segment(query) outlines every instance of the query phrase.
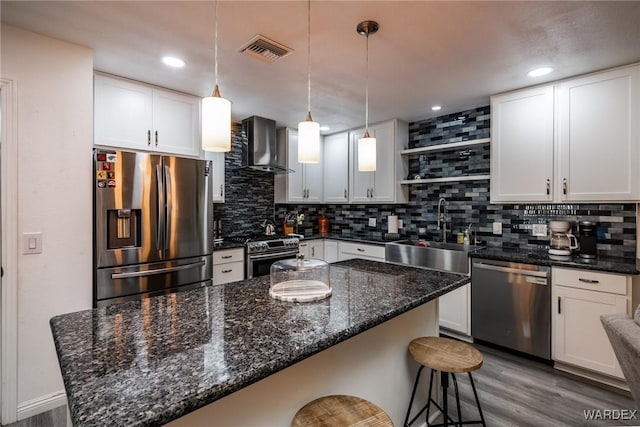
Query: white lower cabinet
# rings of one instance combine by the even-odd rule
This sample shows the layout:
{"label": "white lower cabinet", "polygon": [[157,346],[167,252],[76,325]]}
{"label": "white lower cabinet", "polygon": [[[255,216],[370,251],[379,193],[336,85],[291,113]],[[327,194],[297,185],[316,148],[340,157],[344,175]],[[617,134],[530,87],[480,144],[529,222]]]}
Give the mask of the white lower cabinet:
{"label": "white lower cabinet", "polygon": [[439,317],[440,327],[467,336],[471,336],[471,328],[470,305],[471,301],[470,290],[470,283],[439,297]]}
{"label": "white lower cabinet", "polygon": [[631,277],[622,275],[553,267],[552,274],[552,357],[556,361],[610,376],[620,379],[624,378],[617,360],[600,320],[601,315],[621,313],[630,313],[631,295]]}
{"label": "white lower cabinet", "polygon": [[357,258],[365,259],[375,261],[385,262],[385,247],[383,246],[350,242],[346,242],[340,241],[338,244],[338,260],[341,261]]}
{"label": "white lower cabinet", "polygon": [[339,260],[338,251],[338,242],[334,240],[324,240],[324,260],[328,263],[334,263]]}
{"label": "white lower cabinet", "polygon": [[299,253],[303,255],[306,260],[312,258],[324,260],[324,244],[323,240],[319,239],[313,240],[305,240],[300,242],[299,247]]}
{"label": "white lower cabinet", "polygon": [[244,248],[233,248],[235,249],[218,250],[214,250],[213,255],[213,284],[218,285],[243,280],[245,277]]}

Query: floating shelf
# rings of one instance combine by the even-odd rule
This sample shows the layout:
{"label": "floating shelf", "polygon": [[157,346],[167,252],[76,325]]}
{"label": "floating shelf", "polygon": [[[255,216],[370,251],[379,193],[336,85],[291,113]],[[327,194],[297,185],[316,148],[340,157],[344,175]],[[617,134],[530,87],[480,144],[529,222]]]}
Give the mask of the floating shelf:
{"label": "floating shelf", "polygon": [[471,140],[452,143],[448,143],[416,148],[402,150],[400,153],[403,155],[412,155],[430,152],[434,152],[441,151],[450,150],[489,143],[490,143],[491,139],[489,138],[484,138],[478,139]]}
{"label": "floating shelf", "polygon": [[491,175],[468,175],[466,176],[451,177],[435,178],[422,179],[406,180],[401,180],[399,183],[405,185],[418,184],[441,183],[448,182],[473,181],[478,180],[489,180]]}

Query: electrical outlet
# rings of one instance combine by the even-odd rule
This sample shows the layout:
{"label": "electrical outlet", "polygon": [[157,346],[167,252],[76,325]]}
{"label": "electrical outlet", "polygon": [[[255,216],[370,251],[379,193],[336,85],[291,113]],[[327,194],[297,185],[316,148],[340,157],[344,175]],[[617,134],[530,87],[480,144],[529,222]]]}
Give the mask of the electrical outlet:
{"label": "electrical outlet", "polygon": [[532,236],[538,236],[543,237],[547,235],[547,225],[545,224],[532,224]]}
{"label": "electrical outlet", "polygon": [[398,219],[398,228],[401,229],[403,228],[403,221],[402,219]]}
{"label": "electrical outlet", "polygon": [[421,226],[418,230],[418,233],[421,234],[425,234],[426,232],[426,228],[422,227]]}
{"label": "electrical outlet", "polygon": [[496,235],[502,235],[502,223],[500,222],[493,222],[493,234]]}
{"label": "electrical outlet", "polygon": [[369,227],[375,227],[376,225],[376,218],[369,218],[369,222],[368,223]]}

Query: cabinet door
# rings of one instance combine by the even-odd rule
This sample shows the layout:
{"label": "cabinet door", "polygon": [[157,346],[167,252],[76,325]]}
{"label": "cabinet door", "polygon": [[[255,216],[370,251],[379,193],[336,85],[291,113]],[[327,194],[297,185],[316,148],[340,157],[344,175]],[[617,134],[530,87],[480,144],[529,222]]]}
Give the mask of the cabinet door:
{"label": "cabinet door", "polygon": [[370,132],[376,139],[376,170],[373,174],[372,197],[375,202],[395,202],[396,172],[396,162],[397,158],[396,147],[396,134],[395,121],[391,121],[376,125],[370,128]]}
{"label": "cabinet door", "polygon": [[558,192],[561,201],[627,201],[640,199],[640,178],[637,166],[640,160],[640,65],[610,71],[568,81],[559,84],[559,119],[558,124],[559,146],[559,161]]}
{"label": "cabinet door", "polygon": [[211,161],[212,172],[212,201],[215,203],[224,203],[225,189],[225,153],[221,152],[213,152],[205,151],[204,159]]}
{"label": "cabinet door", "polygon": [[315,240],[309,242],[309,257],[324,260],[324,244],[323,240]]}
{"label": "cabinet door", "polygon": [[440,326],[447,329],[467,335],[471,334],[470,325],[470,285],[466,285],[439,297],[439,312]]}
{"label": "cabinet door", "polygon": [[491,97],[491,202],[535,202],[552,201],[553,177],[554,109],[554,87],[550,85]]}
{"label": "cabinet door", "polygon": [[373,176],[374,172],[360,172],[358,169],[358,139],[362,137],[364,133],[364,129],[360,129],[349,133],[350,143],[350,158],[351,168],[349,192],[349,198],[350,202],[370,202],[372,201],[370,196],[373,185]]}
{"label": "cabinet door", "polygon": [[338,261],[338,242],[331,240],[324,240],[324,260],[329,263],[333,263]]}
{"label": "cabinet door", "polygon": [[305,201],[304,194],[304,165],[297,162],[298,154],[298,138],[297,131],[288,128],[284,131],[286,132],[287,146],[287,167],[295,172],[293,172],[286,174],[287,188],[287,201],[300,203]]}
{"label": "cabinet door", "polygon": [[189,156],[200,156],[200,150],[200,102],[198,98],[173,92],[153,89],[153,145],[155,150],[167,153]]}
{"label": "cabinet door", "polygon": [[605,314],[626,313],[628,301],[627,297],[601,292],[590,291],[553,285],[552,296],[554,310],[552,315],[553,331],[552,351],[554,360],[568,363],[620,378],[624,378],[608,338],[600,320],[600,316]]}
{"label": "cabinet door", "polygon": [[329,203],[348,203],[349,169],[349,135],[346,131],[342,133],[324,136],[323,153],[324,181],[324,202]]}
{"label": "cabinet door", "polygon": [[304,164],[304,188],[306,191],[306,196],[304,201],[308,203],[321,203],[323,200],[323,165],[324,159],[321,158],[321,162],[314,164]]}
{"label": "cabinet door", "polygon": [[94,78],[94,145],[135,149],[152,150],[151,140],[152,124],[152,89],[147,86],[137,84],[129,81],[96,74]]}

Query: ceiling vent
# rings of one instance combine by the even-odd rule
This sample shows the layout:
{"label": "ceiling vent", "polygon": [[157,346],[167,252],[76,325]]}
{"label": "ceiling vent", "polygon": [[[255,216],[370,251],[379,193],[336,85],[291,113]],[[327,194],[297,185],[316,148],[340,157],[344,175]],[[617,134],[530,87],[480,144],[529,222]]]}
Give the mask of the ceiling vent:
{"label": "ceiling vent", "polygon": [[238,51],[268,63],[272,63],[292,53],[292,49],[258,34],[242,47]]}

